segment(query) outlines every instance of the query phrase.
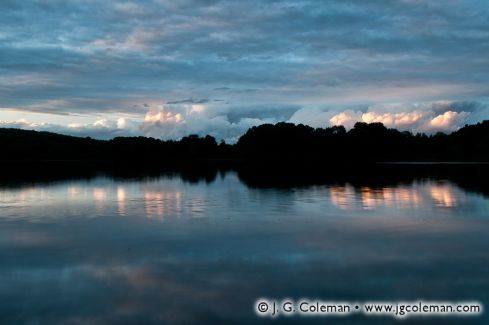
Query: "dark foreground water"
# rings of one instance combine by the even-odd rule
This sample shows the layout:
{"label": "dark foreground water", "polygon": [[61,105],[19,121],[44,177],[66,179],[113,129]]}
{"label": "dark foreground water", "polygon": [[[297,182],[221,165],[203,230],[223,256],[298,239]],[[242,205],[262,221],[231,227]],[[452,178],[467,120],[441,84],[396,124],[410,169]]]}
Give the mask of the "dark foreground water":
{"label": "dark foreground water", "polygon": [[246,186],[235,173],[231,172],[213,179],[189,181],[178,176],[126,179],[115,179],[103,176],[87,179],[28,184],[10,184],[0,187],[0,324],[145,324],[251,324],[262,322],[373,324],[385,323],[414,324],[488,324],[488,313],[479,317],[409,318],[401,322],[390,317],[356,315],[339,318],[257,318],[253,308],[256,298],[306,298],[336,301],[411,301],[421,299],[439,301],[479,301],[489,307],[489,198],[443,179],[415,178],[391,185],[355,185],[345,182],[300,187],[260,188]]}

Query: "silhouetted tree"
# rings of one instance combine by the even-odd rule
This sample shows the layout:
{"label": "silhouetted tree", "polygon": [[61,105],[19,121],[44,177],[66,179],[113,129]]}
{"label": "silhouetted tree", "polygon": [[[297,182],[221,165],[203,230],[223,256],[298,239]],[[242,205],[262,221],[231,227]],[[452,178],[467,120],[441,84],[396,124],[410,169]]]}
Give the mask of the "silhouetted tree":
{"label": "silhouetted tree", "polygon": [[175,162],[195,165],[202,161],[230,160],[231,159],[257,163],[287,164],[304,168],[310,165],[378,162],[393,161],[482,161],[489,162],[489,120],[475,125],[467,125],[459,130],[450,134],[439,133],[432,135],[418,134],[386,128],[382,123],[357,123],[348,132],[342,125],[325,128],[314,128],[300,124],[296,125],[291,123],[264,124],[250,128],[233,146],[222,141],[218,144],[215,138],[209,135],[202,137],[195,135],[187,136],[178,141],[171,140],[165,141],[159,139],[143,137],[117,137],[108,141],[62,135],[48,132],[42,132],[13,129],[0,129],[0,160],[5,161],[30,160],[34,161],[49,160],[62,160],[93,161],[163,163]]}

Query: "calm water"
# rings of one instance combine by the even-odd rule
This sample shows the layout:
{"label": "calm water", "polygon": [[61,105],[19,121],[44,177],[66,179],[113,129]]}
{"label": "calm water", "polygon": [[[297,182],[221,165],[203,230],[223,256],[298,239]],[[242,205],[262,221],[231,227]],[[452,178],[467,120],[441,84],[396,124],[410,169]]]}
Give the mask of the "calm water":
{"label": "calm water", "polygon": [[[477,300],[489,307],[489,198],[467,191],[448,181],[420,179],[393,186],[353,186],[348,183],[297,188],[263,189],[246,187],[234,173],[227,173],[210,182],[187,182],[177,176],[118,180],[106,177],[0,188],[0,324],[110,323],[219,324],[270,322],[256,317],[253,307],[257,297],[296,298],[306,297],[337,301],[434,300]],[[330,323],[400,323],[388,317],[358,317],[340,318],[280,318],[279,322]],[[487,313],[481,317],[459,318],[410,318],[405,323],[488,324]]]}

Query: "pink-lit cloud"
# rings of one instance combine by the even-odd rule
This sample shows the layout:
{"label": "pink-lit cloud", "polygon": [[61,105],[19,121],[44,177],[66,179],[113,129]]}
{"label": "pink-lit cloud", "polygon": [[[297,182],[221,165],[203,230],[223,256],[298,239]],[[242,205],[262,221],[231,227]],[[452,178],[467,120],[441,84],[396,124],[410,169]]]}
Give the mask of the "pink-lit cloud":
{"label": "pink-lit cloud", "polygon": [[404,105],[400,104],[390,105],[381,105],[369,107],[366,112],[348,110],[337,113],[329,119],[330,125],[342,125],[349,129],[357,122],[374,123],[381,123],[390,128],[396,128],[402,130],[408,130],[414,132],[422,132],[431,133],[439,131],[451,132],[457,130],[465,124],[470,115],[470,112],[462,111],[455,111],[450,102],[443,101],[431,103]]}
{"label": "pink-lit cloud", "polygon": [[[218,141],[235,142],[251,127],[266,123],[286,122],[324,128],[334,125],[342,125],[349,129],[357,122],[375,123],[379,122],[390,128],[428,133],[455,131],[467,123],[480,120],[477,115],[480,108],[461,102],[442,101],[413,104],[383,104],[375,105],[363,110],[325,110],[318,108],[300,108],[287,107],[270,111],[248,108],[246,114],[238,115],[219,102],[198,99],[169,102],[165,104],[145,104],[141,106],[139,115],[135,114],[85,117],[68,117],[73,121],[66,124],[58,123],[42,123],[42,116],[35,120],[29,120],[13,113],[5,116],[10,118],[0,122],[0,127],[8,127],[49,131],[80,136],[90,136],[95,138],[108,139],[118,136],[148,136],[163,139],[178,139],[191,134],[214,136]],[[285,118],[284,110],[290,110],[290,116]]]}
{"label": "pink-lit cloud", "polygon": [[454,130],[465,121],[469,114],[468,112],[460,112],[448,111],[435,117],[429,122],[429,125],[435,129],[446,130]]}

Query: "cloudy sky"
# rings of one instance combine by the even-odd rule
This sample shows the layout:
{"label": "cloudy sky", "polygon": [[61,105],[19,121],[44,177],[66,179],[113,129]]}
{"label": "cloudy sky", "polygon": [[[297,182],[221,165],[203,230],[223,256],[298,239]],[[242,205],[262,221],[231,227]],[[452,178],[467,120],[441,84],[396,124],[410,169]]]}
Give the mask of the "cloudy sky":
{"label": "cloudy sky", "polygon": [[489,119],[489,2],[485,0],[448,0],[444,1],[414,0],[242,0],[238,1],[187,0],[100,1],[94,0],[0,0],[0,126],[53,131],[69,134],[106,138],[122,135],[144,135],[168,139],[194,133],[207,134],[233,142],[252,125],[285,121],[322,127],[340,124],[350,127],[357,121],[382,122],[388,126],[418,132],[452,131],[465,124]]}

